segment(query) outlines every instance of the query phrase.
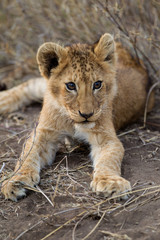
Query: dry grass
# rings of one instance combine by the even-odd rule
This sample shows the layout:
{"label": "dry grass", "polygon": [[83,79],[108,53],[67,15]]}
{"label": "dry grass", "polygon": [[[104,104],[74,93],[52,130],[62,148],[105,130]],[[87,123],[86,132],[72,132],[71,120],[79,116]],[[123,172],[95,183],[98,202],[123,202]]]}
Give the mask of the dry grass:
{"label": "dry grass", "polygon": [[98,1],[101,10],[106,13],[108,20],[112,22],[115,27],[114,29],[119,29],[119,34],[118,38],[127,45],[132,47],[134,54],[137,58],[138,63],[142,58],[149,72],[150,76],[156,80],[158,80],[160,76],[159,63],[160,65],[160,49],[159,45],[160,41],[160,3],[155,0],[146,1],[142,0],[132,1],[127,0],[123,1],[119,0],[120,1],[113,1],[111,5],[109,2],[111,1],[106,1],[106,4],[102,3],[102,1]]}
{"label": "dry grass", "polygon": [[[53,189],[51,185],[50,179],[43,179],[43,184],[44,191],[38,188],[39,193],[42,194],[53,207],[54,208],[52,200],[53,190],[57,189],[56,190],[56,196],[66,197],[70,195],[75,202],[72,207],[54,214],[51,216],[56,216],[65,212],[69,212],[75,210],[79,210],[79,213],[52,231],[40,240],[47,239],[55,234],[67,225],[71,223],[75,225],[73,229],[72,238],[74,240],[76,239],[76,229],[78,225],[82,221],[90,216],[96,216],[100,219],[95,225],[95,226],[82,240],[88,239],[97,229],[105,216],[106,215],[112,215],[116,216],[125,212],[134,211],[139,208],[146,204],[149,204],[150,201],[155,201],[160,198],[160,185],[151,185],[151,183],[147,182],[141,185],[137,183],[134,184],[133,189],[129,194],[129,198],[122,202],[117,201],[117,197],[119,198],[124,197],[125,193],[120,195],[116,197],[112,197],[105,199],[101,197],[97,197],[91,193],[90,189],[85,185],[88,182],[82,181],[82,176],[87,176],[88,170],[91,166],[87,163],[83,163],[85,164],[76,169],[68,169],[67,156],[61,160],[65,161],[65,163],[62,167],[55,167],[56,171],[52,171],[52,173],[47,172],[47,175],[53,175],[54,175],[54,183],[51,184],[57,186]],[[100,231],[103,233],[116,239],[122,239],[131,240],[131,238],[126,235],[121,235],[113,233],[106,231]],[[24,234],[32,228],[33,229],[35,227],[33,226],[22,233],[15,239],[17,240]],[[51,218],[50,214],[48,217],[42,220],[35,225],[36,226],[41,223],[45,220]],[[78,182],[80,178],[83,185]],[[75,191],[78,187],[80,191]],[[37,189],[32,189],[33,191],[37,191]],[[59,180],[61,175],[61,182]]]}

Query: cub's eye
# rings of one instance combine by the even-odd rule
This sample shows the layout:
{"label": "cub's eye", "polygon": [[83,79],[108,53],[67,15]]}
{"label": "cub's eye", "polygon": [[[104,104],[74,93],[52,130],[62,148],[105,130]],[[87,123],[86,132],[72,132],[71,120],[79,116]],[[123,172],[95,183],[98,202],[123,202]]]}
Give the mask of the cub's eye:
{"label": "cub's eye", "polygon": [[100,89],[102,85],[102,81],[98,81],[94,83],[93,86],[93,90],[98,89]]}
{"label": "cub's eye", "polygon": [[66,82],[66,86],[68,90],[76,90],[76,86],[75,83],[71,82],[67,83]]}

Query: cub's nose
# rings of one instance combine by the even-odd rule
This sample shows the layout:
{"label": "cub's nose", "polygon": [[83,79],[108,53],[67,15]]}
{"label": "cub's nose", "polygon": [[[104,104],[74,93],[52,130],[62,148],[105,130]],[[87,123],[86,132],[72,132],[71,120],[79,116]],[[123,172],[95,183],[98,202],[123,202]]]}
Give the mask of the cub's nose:
{"label": "cub's nose", "polygon": [[93,112],[88,114],[86,113],[82,113],[79,111],[80,116],[86,119],[91,118],[89,117],[93,116],[94,113]]}

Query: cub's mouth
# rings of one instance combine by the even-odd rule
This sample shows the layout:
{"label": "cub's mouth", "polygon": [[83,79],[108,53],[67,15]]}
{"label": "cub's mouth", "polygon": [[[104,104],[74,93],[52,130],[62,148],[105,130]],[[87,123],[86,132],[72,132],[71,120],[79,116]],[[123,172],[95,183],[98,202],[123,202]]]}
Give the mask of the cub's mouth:
{"label": "cub's mouth", "polygon": [[87,120],[82,121],[81,123],[83,124],[92,123],[86,119]]}
{"label": "cub's mouth", "polygon": [[76,125],[77,124],[83,124],[81,125],[85,124],[83,125],[87,124],[86,125],[94,122],[95,121],[90,121],[86,119],[87,120],[79,121],[74,121]]}

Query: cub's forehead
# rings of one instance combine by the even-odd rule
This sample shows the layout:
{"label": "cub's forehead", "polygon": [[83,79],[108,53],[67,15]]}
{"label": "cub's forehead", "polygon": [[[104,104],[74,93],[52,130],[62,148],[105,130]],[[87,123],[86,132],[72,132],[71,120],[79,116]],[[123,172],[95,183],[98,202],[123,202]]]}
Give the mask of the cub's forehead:
{"label": "cub's forehead", "polygon": [[74,45],[67,47],[68,54],[70,65],[71,63],[72,68],[76,70],[77,69],[82,68],[80,69],[86,68],[87,65],[91,70],[94,68],[94,67],[100,65],[96,62],[96,58],[93,51],[93,47],[89,45],[83,44],[74,44]]}

